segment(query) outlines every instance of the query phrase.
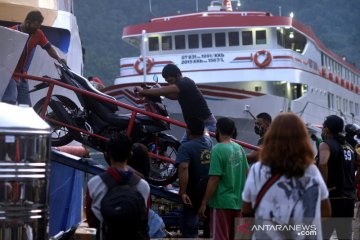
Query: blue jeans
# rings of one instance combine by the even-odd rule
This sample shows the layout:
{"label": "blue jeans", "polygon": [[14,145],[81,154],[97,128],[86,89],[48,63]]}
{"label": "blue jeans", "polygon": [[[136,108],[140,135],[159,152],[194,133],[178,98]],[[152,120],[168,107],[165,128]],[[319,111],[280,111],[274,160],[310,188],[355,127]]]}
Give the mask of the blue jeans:
{"label": "blue jeans", "polygon": [[31,102],[30,98],[28,81],[22,78],[20,78],[19,82],[12,78],[9,83],[7,87],[1,100],[3,102],[4,102],[15,105],[16,103],[21,104],[23,104],[31,106]]}
{"label": "blue jeans", "polygon": [[[216,125],[217,121],[213,114],[211,114],[208,119],[205,120],[204,123],[206,129],[211,132],[215,132],[216,128]],[[186,132],[185,132],[180,142],[183,143],[189,141],[188,137]]]}

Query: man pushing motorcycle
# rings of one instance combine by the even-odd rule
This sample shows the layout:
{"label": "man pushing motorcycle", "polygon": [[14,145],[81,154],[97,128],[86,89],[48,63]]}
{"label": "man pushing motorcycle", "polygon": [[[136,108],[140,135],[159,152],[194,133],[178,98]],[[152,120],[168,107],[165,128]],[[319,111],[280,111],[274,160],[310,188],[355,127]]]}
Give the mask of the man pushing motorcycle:
{"label": "man pushing motorcycle", "polygon": [[[187,77],[183,77],[181,71],[176,65],[172,64],[167,64],[162,71],[162,75],[165,80],[169,85],[160,88],[144,89],[140,87],[136,87],[135,90],[142,96],[163,96],[169,99],[174,100],[178,100],[183,113],[184,121],[187,122],[191,118],[196,118],[204,121],[206,128],[210,131],[214,132],[216,127],[216,120],[214,116],[211,112],[202,94],[195,84],[194,81]],[[187,136],[186,133],[180,142],[187,142]]]}

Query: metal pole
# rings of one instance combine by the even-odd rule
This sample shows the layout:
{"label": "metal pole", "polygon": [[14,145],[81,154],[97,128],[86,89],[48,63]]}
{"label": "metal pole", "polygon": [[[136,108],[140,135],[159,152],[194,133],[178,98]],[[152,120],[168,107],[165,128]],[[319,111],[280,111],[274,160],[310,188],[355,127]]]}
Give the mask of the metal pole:
{"label": "metal pole", "polygon": [[282,8],[281,5],[280,7],[279,5],[279,16],[282,16],[282,10],[281,12]]}
{"label": "metal pole", "polygon": [[152,4],[151,0],[149,0],[149,9],[151,16],[152,14]]}
{"label": "metal pole", "polygon": [[141,50],[142,48],[141,54],[143,59],[142,63],[143,61],[143,80],[145,84],[146,81],[147,69],[147,65],[146,48],[146,41],[147,43],[146,34],[146,30],[142,30],[142,46]]}
{"label": "metal pole", "polygon": [[196,12],[200,11],[199,10],[198,0],[196,0]]}

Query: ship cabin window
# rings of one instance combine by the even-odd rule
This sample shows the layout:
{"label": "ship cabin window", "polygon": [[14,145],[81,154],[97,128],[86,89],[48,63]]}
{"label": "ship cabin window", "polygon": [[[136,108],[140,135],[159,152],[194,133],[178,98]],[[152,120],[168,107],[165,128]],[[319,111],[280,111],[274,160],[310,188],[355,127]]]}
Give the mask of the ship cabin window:
{"label": "ship cabin window", "polygon": [[242,41],[243,45],[252,45],[253,43],[252,31],[242,31]]}
{"label": "ship cabin window", "polygon": [[172,37],[170,36],[162,36],[162,50],[172,50]]}
{"label": "ship cabin window", "polygon": [[228,36],[229,46],[238,46],[240,45],[239,32],[228,32]]}
{"label": "ship cabin window", "polygon": [[215,46],[218,47],[225,47],[226,45],[226,38],[225,33],[215,33]]}
{"label": "ship cabin window", "polygon": [[350,114],[352,114],[353,116],[354,112],[354,102],[353,101],[349,101],[349,106]]}
{"label": "ship cabin window", "polygon": [[306,45],[307,41],[306,37],[292,28],[278,28],[277,33],[277,39],[278,45],[279,45],[287,49],[290,49],[299,53],[302,53]]}
{"label": "ship cabin window", "polygon": [[159,51],[159,38],[157,37],[150,37],[148,38],[149,42],[149,51]]}
{"label": "ship cabin window", "polygon": [[348,100],[347,99],[343,99],[343,112],[346,113],[348,112]]}
{"label": "ship cabin window", "polygon": [[192,49],[199,48],[199,36],[196,34],[190,34],[189,36],[188,34],[188,39],[189,49]]}
{"label": "ship cabin window", "polygon": [[256,31],[256,44],[266,44],[266,31],[264,30],[260,30],[262,31]]}
{"label": "ship cabin window", "polygon": [[341,99],[343,99],[339,96],[336,96],[336,107],[339,112],[341,109]]}
{"label": "ship cabin window", "polygon": [[175,38],[175,49],[180,50],[180,49],[184,49],[186,48],[185,39],[185,35],[176,35]]}
{"label": "ship cabin window", "polygon": [[330,93],[328,93],[328,108],[330,109],[334,109],[334,94]]}
{"label": "ship cabin window", "polygon": [[212,46],[212,35],[211,33],[207,33],[205,34],[201,34],[202,49],[203,48],[211,48]]}

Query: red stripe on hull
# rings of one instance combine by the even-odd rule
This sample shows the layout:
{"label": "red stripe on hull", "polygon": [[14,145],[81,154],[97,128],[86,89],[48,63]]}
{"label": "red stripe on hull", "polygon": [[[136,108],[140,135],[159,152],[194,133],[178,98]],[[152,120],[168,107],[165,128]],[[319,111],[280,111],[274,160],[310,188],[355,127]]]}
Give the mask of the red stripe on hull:
{"label": "red stripe on hull", "polygon": [[214,86],[204,85],[200,84],[198,85],[197,85],[199,89],[207,89],[212,90],[225,91],[238,93],[250,95],[255,96],[262,96],[266,94],[255,92],[254,92],[243,90],[231,88],[222,87]]}

